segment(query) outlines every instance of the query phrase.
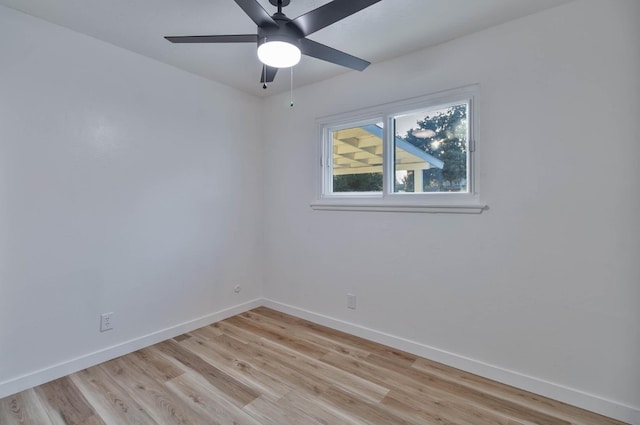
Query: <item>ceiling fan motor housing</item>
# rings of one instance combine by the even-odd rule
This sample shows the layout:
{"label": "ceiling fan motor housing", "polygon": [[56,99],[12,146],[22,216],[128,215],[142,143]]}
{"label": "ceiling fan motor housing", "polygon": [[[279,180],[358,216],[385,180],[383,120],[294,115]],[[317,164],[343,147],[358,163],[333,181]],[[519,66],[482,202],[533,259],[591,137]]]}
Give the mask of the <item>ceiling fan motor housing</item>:
{"label": "ceiling fan motor housing", "polygon": [[272,16],[274,21],[278,24],[277,26],[271,25],[260,27],[258,27],[258,39],[257,44],[259,46],[266,42],[275,41],[282,41],[290,43],[300,48],[299,40],[305,36],[299,28],[293,24],[288,24],[292,21],[282,13],[277,13]]}

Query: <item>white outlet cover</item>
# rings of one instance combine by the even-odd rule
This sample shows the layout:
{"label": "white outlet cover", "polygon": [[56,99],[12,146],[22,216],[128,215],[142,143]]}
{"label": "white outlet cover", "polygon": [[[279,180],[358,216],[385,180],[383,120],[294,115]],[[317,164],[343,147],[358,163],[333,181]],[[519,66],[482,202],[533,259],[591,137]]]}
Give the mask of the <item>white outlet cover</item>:
{"label": "white outlet cover", "polygon": [[347,294],[347,307],[350,309],[356,309],[356,295],[354,294]]}
{"label": "white outlet cover", "polygon": [[114,312],[109,312],[111,313],[105,313],[101,315],[100,326],[100,332],[104,332],[113,329],[113,318]]}

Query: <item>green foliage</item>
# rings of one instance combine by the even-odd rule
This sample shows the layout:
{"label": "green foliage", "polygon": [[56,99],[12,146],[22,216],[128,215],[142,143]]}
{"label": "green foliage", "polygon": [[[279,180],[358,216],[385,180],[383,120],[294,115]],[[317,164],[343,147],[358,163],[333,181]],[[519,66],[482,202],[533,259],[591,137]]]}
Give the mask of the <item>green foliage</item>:
{"label": "green foliage", "polygon": [[405,176],[404,175],[402,183],[403,186],[403,190],[410,193],[414,192],[414,183],[415,181],[414,176],[414,172],[413,170],[409,170]]}
{"label": "green foliage", "polygon": [[358,174],[335,175],[333,181],[333,192],[363,192],[382,191],[383,182],[382,173],[364,173]]}
{"label": "green foliage", "polygon": [[467,106],[464,104],[452,106],[444,111],[440,111],[431,116],[427,116],[422,120],[417,122],[417,129],[431,130],[433,136],[424,138],[415,136],[414,131],[408,131],[404,139],[410,143],[444,162],[443,169],[432,168],[424,171],[423,179],[425,191],[460,191],[466,183],[467,171]]}

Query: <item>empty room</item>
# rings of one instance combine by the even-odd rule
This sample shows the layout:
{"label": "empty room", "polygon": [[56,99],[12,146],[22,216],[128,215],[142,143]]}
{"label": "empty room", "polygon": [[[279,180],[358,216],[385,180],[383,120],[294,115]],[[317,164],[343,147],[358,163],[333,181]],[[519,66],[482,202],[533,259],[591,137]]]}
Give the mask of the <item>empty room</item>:
{"label": "empty room", "polygon": [[243,424],[640,425],[640,0],[0,0],[0,425]]}

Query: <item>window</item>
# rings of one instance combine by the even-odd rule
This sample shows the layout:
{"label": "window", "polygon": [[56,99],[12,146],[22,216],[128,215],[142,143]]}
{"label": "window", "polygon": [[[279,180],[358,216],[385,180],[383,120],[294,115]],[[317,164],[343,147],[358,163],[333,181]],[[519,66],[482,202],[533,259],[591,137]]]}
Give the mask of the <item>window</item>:
{"label": "window", "polygon": [[321,135],[318,200],[311,205],[316,209],[429,212],[480,212],[486,207],[479,202],[475,135],[477,87],[473,86],[319,119]]}

